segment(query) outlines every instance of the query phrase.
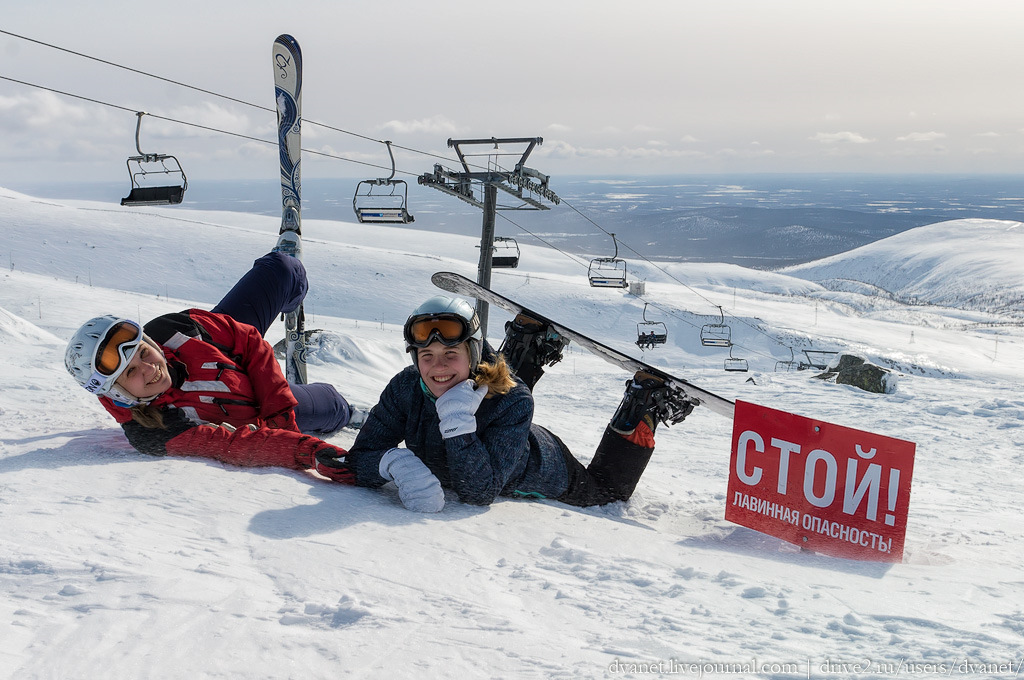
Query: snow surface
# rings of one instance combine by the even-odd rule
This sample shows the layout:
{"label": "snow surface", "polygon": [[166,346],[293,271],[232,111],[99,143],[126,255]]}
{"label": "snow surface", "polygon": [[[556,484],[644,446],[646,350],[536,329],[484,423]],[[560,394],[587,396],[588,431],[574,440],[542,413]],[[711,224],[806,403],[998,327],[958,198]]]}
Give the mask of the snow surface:
{"label": "snow surface", "polygon": [[[647,280],[648,317],[667,322],[670,342],[645,358],[720,394],[918,443],[903,563],[857,562],[812,554],[724,520],[731,422],[702,408],[673,429],[660,428],[654,457],[631,502],[583,510],[552,502],[502,499],[485,509],[460,504],[453,496],[440,515],[422,516],[403,510],[391,485],[376,491],[336,485],[310,474],[276,469],[241,469],[199,459],[153,459],[135,453],[100,406],[65,374],[62,358],[65,341],[86,318],[108,312],[145,318],[195,305],[209,308],[275,239],[278,220],[239,213],[124,208],[91,202],[42,200],[0,189],[0,217],[6,235],[0,275],[0,620],[0,678],[559,678],[688,676],[769,677],[874,677],[982,674],[1016,678],[1024,661],[1024,592],[1018,507],[1024,452],[1024,330],[1021,326],[1024,227],[1012,222],[964,220],[919,228],[842,255],[774,274],[725,265],[631,263],[632,274]],[[407,229],[307,220],[303,226],[311,287],[308,326],[326,329],[311,357],[310,378],[335,383],[355,404],[372,405],[387,380],[405,364],[399,326],[411,308],[437,291],[428,281],[432,271],[453,270],[475,278],[477,240]],[[550,249],[523,245],[523,267],[494,273],[493,287],[594,336],[631,352],[644,302],[621,291],[590,289],[583,264]],[[625,373],[575,348],[538,384],[536,420],[560,434],[581,460],[588,460],[621,395]],[[774,372],[792,349],[852,350],[900,373],[895,393],[878,395],[813,379],[814,371]],[[715,318],[722,304],[750,374],[723,372],[725,350],[700,347],[699,327]],[[490,336],[500,338],[506,313],[491,309]],[[353,434],[343,431],[332,441],[347,447]],[[282,337],[278,322],[267,339]]]}

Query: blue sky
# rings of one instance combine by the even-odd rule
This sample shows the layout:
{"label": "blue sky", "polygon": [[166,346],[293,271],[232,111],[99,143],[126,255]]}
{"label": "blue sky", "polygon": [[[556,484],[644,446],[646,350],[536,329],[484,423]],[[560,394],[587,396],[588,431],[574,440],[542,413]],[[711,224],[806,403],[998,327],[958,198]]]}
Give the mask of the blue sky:
{"label": "blue sky", "polygon": [[[263,0],[159,3],[113,2],[72,3],[65,1],[7,7],[1,29],[267,107],[273,106],[269,48],[276,34],[289,32],[299,40],[305,56],[304,118],[371,138],[305,125],[303,143],[309,149],[368,163],[387,164],[383,140],[452,158],[448,138],[543,136],[544,142],[531,157],[531,165],[550,174],[802,172],[1024,172],[1024,102],[1019,73],[1024,60],[1024,3],[1000,0],[966,3],[941,0],[831,1],[553,0],[495,4],[463,1],[313,2],[270,3]],[[0,186],[24,179],[120,179],[135,143],[133,113],[0,80]],[[274,115],[0,34],[0,74],[133,109],[272,140]],[[195,178],[272,177],[276,155],[271,146],[150,119],[143,128],[143,151],[177,154]],[[380,175],[358,164],[308,154],[303,160],[306,177]],[[430,170],[436,158],[398,151],[399,169],[415,175]]]}

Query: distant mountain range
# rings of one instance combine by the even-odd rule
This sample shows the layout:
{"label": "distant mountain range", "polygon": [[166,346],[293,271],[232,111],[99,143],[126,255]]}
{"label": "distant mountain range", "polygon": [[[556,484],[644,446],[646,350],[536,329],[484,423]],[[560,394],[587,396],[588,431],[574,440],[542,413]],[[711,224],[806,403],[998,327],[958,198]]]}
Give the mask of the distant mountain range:
{"label": "distant mountain range", "polygon": [[[946,217],[935,214],[900,214],[866,213],[843,209],[807,208],[710,207],[694,209],[663,209],[650,213],[610,213],[602,216],[601,226],[629,247],[620,247],[618,256],[628,259],[638,253],[651,259],[697,262],[722,262],[763,269],[771,269],[812,261],[859,247],[916,227],[943,221]],[[551,224],[545,213],[515,220],[562,249],[594,256],[610,256],[614,252],[610,238],[578,215],[559,214],[557,232],[550,231]],[[608,245],[608,252],[594,252],[594,245],[603,239]]]}
{"label": "distant mountain range", "polygon": [[[616,253],[609,233],[616,233],[622,259],[645,258],[683,262],[723,262],[764,270],[796,265],[848,251],[916,227],[962,218],[1024,220],[1024,176],[781,175],[733,176],[600,177],[560,177],[556,187],[564,202],[545,211],[500,210],[495,233],[526,243],[552,246],[586,257],[608,257]],[[249,181],[192,181],[182,209],[228,210],[273,216],[280,214],[279,191],[274,179]],[[481,234],[481,211],[461,201],[409,181],[408,201],[416,229],[472,236]],[[303,178],[303,218],[354,222],[351,199],[357,181]],[[112,183],[79,183],[22,188],[37,197],[78,198],[116,202],[126,187]],[[500,200],[515,203],[502,193]]]}

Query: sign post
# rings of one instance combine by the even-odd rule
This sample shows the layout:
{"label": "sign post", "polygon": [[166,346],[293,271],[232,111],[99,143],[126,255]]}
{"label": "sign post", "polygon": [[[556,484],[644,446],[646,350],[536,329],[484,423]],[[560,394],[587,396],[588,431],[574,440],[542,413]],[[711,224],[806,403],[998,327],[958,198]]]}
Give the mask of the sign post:
{"label": "sign post", "polygon": [[726,519],[819,553],[846,558],[892,562],[902,561],[915,449],[914,443],[815,420],[742,401],[736,402],[726,513]]}

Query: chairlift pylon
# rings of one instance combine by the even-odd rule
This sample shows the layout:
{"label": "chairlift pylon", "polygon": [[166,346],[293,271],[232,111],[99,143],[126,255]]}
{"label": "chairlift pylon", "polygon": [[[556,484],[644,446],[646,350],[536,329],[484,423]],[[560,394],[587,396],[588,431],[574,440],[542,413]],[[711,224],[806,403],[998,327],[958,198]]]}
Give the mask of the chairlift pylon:
{"label": "chairlift pylon", "polygon": [[730,356],[724,360],[724,370],[728,372],[747,372],[749,368],[747,360],[745,359],[733,356],[733,345],[730,345]]}
{"label": "chairlift pylon", "polygon": [[700,334],[701,345],[711,347],[731,347],[731,327],[724,322],[724,313],[721,306],[718,306],[720,317],[719,322],[706,324],[702,326]]}
{"label": "chairlift pylon", "polygon": [[[129,195],[120,201],[121,206],[150,205],[162,205],[181,204],[187,185],[187,180],[180,163],[173,155],[159,154],[147,154],[141,150],[140,135],[142,117],[147,114],[141,111],[137,113],[137,124],[135,136],[136,146],[139,155],[129,157],[126,162],[132,185]],[[180,183],[151,185],[147,184],[147,175],[180,176]],[[168,162],[173,162],[173,167],[168,167]]]}
{"label": "chairlift pylon", "polygon": [[594,258],[590,263],[588,270],[588,276],[591,287],[627,288],[629,286],[626,276],[626,261],[618,258],[618,248],[614,233],[610,233],[615,248],[613,257],[607,258]]}
{"label": "chairlift pylon", "polygon": [[[414,218],[408,211],[408,187],[406,181],[394,179],[396,168],[395,160],[390,141],[385,141],[391,161],[391,174],[385,178],[363,180],[358,183],[353,198],[353,209],[360,223],[389,224],[402,224],[414,222]],[[374,187],[386,187],[375,194]]]}
{"label": "chairlift pylon", "polygon": [[514,238],[506,237],[494,237],[494,247],[492,253],[491,264],[492,268],[517,268],[520,260],[520,250],[517,242]]}
{"label": "chairlift pylon", "polygon": [[636,344],[641,350],[645,349],[652,349],[658,345],[667,343],[667,326],[662,322],[646,320],[646,311],[648,304],[646,302],[642,313],[643,321],[637,323],[637,333],[638,337]]}

